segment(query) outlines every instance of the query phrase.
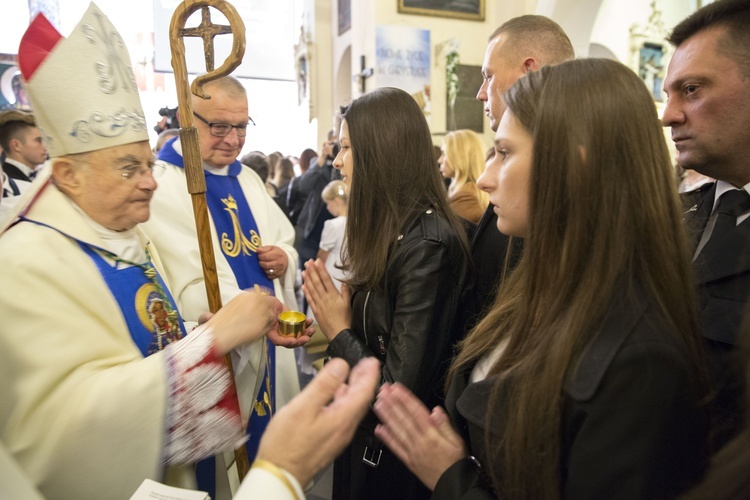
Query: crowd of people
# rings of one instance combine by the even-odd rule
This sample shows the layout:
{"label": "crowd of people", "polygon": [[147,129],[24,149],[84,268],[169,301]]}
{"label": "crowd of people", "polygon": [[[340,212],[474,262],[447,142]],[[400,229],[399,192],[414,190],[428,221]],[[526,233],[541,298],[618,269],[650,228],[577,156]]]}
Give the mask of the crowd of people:
{"label": "crowd of people", "polygon": [[[664,79],[666,106],[659,119],[651,91],[634,71],[613,59],[576,59],[570,39],[558,24],[544,16],[524,15],[504,23],[488,37],[478,94],[496,138],[489,157],[476,133],[460,130],[445,135],[436,166],[429,123],[412,96],[396,88],[374,89],[341,108],[340,121],[317,152],[307,149],[297,157],[255,151],[240,158],[251,125],[246,88],[231,75],[204,84],[209,100],[192,96],[209,223],[198,230],[185,180],[190,141],[164,132],[152,149],[134,83],[88,63],[105,59],[132,73],[126,48],[91,34],[117,30],[93,3],[69,38],[62,38],[42,15],[31,23],[19,47],[19,63],[31,104],[45,113],[3,112],[0,116],[4,177],[0,256],[0,490],[19,498],[128,498],[145,478],[210,493],[211,498],[300,499],[318,472],[333,462],[333,499],[449,499],[748,498],[750,294],[750,6],[746,0],[715,0],[680,22],[667,39],[675,48]],[[294,352],[315,334],[326,338],[328,362],[302,391]],[[282,336],[277,317],[285,308],[310,312],[299,338]],[[661,126],[671,127],[679,171],[705,176],[698,187],[683,190]],[[224,306],[213,314],[207,294],[212,266]],[[252,467],[240,485],[232,449],[244,450]],[[208,234],[216,262],[207,264],[198,241]],[[63,89],[60,74],[75,75]]]}

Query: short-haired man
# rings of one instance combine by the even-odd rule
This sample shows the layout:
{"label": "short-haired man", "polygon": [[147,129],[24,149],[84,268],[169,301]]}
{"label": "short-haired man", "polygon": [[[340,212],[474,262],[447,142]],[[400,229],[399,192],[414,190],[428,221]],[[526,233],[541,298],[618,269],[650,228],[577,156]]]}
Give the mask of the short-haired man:
{"label": "short-haired man", "polygon": [[7,195],[12,196],[18,196],[32,180],[36,173],[36,169],[47,160],[47,151],[42,139],[42,135],[36,125],[32,114],[22,110],[8,110],[0,112],[0,145],[5,156],[2,164],[2,168],[11,183],[11,190]]}
{"label": "short-haired man", "polygon": [[571,42],[560,26],[549,18],[537,15],[524,15],[507,21],[493,32],[489,39],[482,68],[483,83],[478,92],[477,99],[485,103],[485,111],[489,118],[491,129],[496,132],[505,107],[500,96],[505,92],[521,77],[546,65],[562,63],[575,57]]}
{"label": "short-haired man", "polygon": [[692,14],[675,27],[668,40],[677,48],[670,62],[664,86],[668,99],[663,118],[664,126],[670,126],[679,165],[716,179],[716,183],[707,184],[686,196],[686,222],[693,231],[695,247],[694,268],[700,302],[699,316],[709,360],[709,373],[715,398],[713,408],[714,444],[719,447],[736,433],[744,419],[740,404],[744,397],[743,377],[735,360],[739,332],[750,294],[750,157],[750,3],[745,0],[717,0]]}
{"label": "short-haired man", "polygon": [[[294,230],[284,213],[267,192],[264,183],[252,169],[244,167],[237,159],[244,145],[249,121],[247,91],[235,77],[225,77],[205,84],[204,89],[210,100],[192,96],[192,108],[198,135],[207,188],[206,195],[222,300],[226,303],[242,291],[257,285],[270,290],[290,308],[296,309],[294,290],[297,254],[294,248]],[[153,216],[143,228],[159,249],[180,310],[187,320],[196,320],[208,307],[191,199],[187,191],[181,141],[177,137],[167,142],[159,152],[157,164],[164,168],[155,175],[160,185],[152,200]],[[249,420],[248,453],[252,462],[263,429],[275,408],[282,405],[300,391],[293,350],[277,348],[263,338],[245,349],[236,357],[234,367],[243,417]],[[199,487],[210,492],[212,498],[224,497],[227,485],[222,483],[225,475],[220,473],[213,484],[213,463],[199,465]]]}
{"label": "short-haired man", "polygon": [[331,129],[316,158],[311,161],[309,169],[295,181],[294,185],[296,202],[301,203],[301,210],[296,214],[298,235],[297,242],[297,248],[299,255],[299,265],[301,270],[308,260],[316,258],[325,221],[333,218],[321,198],[322,191],[329,182],[340,177],[337,170],[333,168],[333,160],[337,153],[336,134]]}
{"label": "short-haired man", "polygon": [[[41,493],[48,498],[129,498],[145,478],[189,488],[195,485],[193,462],[244,440],[244,427],[229,373],[220,358],[235,347],[258,338],[268,331],[282,305],[273,298],[245,292],[218,312],[207,324],[187,334],[165,280],[157,253],[138,226],[150,216],[149,202],[156,187],[146,125],[128,55],[114,26],[93,3],[67,40],[62,38],[42,14],[32,21],[19,47],[19,65],[53,159],[30,189],[38,191],[18,221],[0,237],[0,440]],[[175,326],[168,333],[160,329],[148,312],[157,302]]]}
{"label": "short-haired man", "polygon": [[[496,131],[505,108],[501,96],[521,77],[546,65],[562,63],[575,57],[571,42],[560,26],[547,17],[535,15],[524,15],[505,22],[490,36],[482,68],[483,81],[476,98],[484,103],[485,112],[489,118],[491,130]],[[471,328],[491,304],[498,287],[506,262],[510,269],[516,264],[522,250],[522,241],[516,238],[509,238],[498,231],[496,215],[491,204],[480,221],[471,239],[472,254],[475,266],[474,281],[464,296],[463,318],[464,332]]]}

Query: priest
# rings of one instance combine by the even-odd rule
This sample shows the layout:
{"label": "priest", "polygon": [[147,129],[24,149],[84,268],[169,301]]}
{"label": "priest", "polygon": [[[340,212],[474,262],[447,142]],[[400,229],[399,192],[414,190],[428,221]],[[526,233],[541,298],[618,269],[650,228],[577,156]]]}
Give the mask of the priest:
{"label": "priest", "polygon": [[[245,167],[237,160],[249,129],[248,102],[245,87],[235,78],[228,76],[207,83],[203,88],[209,99],[192,96],[192,108],[198,133],[207,189],[206,195],[222,300],[226,302],[245,289],[258,285],[268,288],[291,309],[296,309],[294,290],[297,256],[294,246],[294,230],[284,213],[267,193],[264,183],[251,169]],[[158,247],[165,262],[166,274],[173,285],[178,306],[187,319],[194,319],[208,308],[191,200],[187,191],[181,140],[177,137],[164,145],[158,156],[156,178],[160,186],[152,201],[153,216],[143,228]],[[293,352],[261,340],[232,356],[243,417],[249,420],[248,456],[253,461],[264,427],[275,411],[300,391]],[[215,462],[199,465],[199,484],[216,498],[228,498],[222,483],[225,477],[220,458]]]}

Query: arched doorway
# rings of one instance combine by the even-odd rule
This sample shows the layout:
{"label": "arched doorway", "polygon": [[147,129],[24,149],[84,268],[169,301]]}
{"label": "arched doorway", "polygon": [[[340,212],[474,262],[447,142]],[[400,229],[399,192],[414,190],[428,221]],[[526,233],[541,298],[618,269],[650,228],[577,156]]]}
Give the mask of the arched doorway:
{"label": "arched doorway", "polygon": [[334,84],[334,107],[336,107],[347,104],[352,100],[352,69],[351,44],[343,52],[337,64],[336,77]]}

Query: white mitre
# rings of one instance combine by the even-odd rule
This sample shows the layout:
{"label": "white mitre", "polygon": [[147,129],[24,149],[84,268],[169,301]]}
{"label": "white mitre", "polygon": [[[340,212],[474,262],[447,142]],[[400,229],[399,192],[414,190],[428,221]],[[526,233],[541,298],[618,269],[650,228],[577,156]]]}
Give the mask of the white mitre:
{"label": "white mitre", "polygon": [[29,26],[21,41],[18,58],[25,89],[30,99],[38,127],[42,132],[51,157],[87,152],[136,142],[148,140],[145,117],[141,105],[128,51],[122,38],[110,21],[92,2],[81,20],[67,39],[62,37],[42,14],[37,15]]}

